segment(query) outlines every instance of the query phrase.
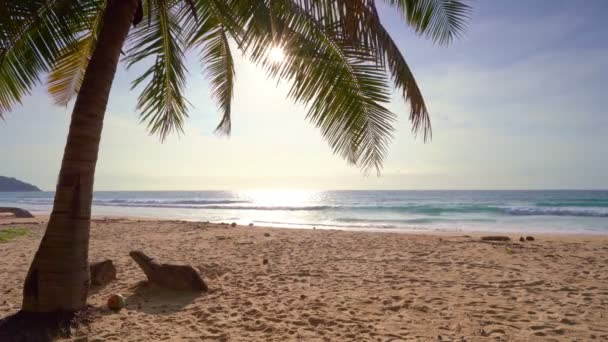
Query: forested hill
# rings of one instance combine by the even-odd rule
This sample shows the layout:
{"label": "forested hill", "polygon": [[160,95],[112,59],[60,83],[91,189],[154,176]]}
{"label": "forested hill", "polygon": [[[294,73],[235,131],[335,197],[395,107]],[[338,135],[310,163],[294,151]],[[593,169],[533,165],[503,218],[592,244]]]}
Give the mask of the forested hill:
{"label": "forested hill", "polygon": [[9,192],[32,191],[42,191],[38,187],[21,181],[14,178],[5,177],[0,175],[0,192],[4,191],[5,192]]}

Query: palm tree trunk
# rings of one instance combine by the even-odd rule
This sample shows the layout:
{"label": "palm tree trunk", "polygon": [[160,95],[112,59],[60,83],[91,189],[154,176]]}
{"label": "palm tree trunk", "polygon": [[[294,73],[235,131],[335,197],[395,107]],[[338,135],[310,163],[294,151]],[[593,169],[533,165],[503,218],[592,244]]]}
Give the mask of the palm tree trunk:
{"label": "palm tree trunk", "polygon": [[94,176],[106,105],[122,48],[137,8],[138,0],[108,0],[104,16],[104,21],[98,39],[98,43],[89,63],[72,113],[71,122],[56,190],[53,209],[43,238],[29,270],[24,286],[22,311],[33,312],[75,311],[85,307],[89,283],[88,249]]}

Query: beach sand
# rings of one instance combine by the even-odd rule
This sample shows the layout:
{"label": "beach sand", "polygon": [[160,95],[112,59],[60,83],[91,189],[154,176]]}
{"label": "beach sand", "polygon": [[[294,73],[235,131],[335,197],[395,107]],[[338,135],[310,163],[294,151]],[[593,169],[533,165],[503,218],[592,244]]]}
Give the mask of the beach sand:
{"label": "beach sand", "polygon": [[[489,243],[480,241],[479,236],[451,234],[414,234],[281,229],[219,225],[191,222],[138,220],[119,218],[97,218],[92,225],[90,256],[91,261],[111,258],[117,266],[119,279],[103,287],[90,289],[91,322],[74,332],[73,339],[80,341],[440,341],[569,341],[608,340],[608,237],[536,235],[534,242]],[[0,318],[16,312],[20,307],[22,283],[44,229],[44,219],[26,220],[0,218],[0,227],[19,226],[30,228],[32,233],[0,245]],[[127,254],[136,248],[164,262],[187,263],[199,268],[211,290],[201,295],[181,294],[148,286],[144,283],[145,275]],[[116,314],[104,307],[107,299],[112,292],[126,295],[126,308]]]}

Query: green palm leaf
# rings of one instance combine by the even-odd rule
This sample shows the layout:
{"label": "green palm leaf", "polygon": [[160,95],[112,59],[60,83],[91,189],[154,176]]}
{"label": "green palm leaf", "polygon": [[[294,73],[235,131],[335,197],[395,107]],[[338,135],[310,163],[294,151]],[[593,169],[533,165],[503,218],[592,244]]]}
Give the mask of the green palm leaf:
{"label": "green palm leaf", "polygon": [[189,46],[198,49],[202,65],[211,84],[212,97],[222,112],[222,118],[215,132],[229,135],[231,131],[231,104],[235,79],[234,60],[229,46],[227,26],[235,27],[234,23],[231,24],[225,14],[227,9],[226,4],[215,0],[198,1],[196,8],[197,16],[186,22],[185,26],[188,33]]}
{"label": "green palm leaf", "polygon": [[[387,145],[391,138],[395,116],[385,106],[389,99],[386,75],[383,68],[375,63],[376,58],[371,50],[359,45],[353,45],[351,41],[335,35],[301,8],[290,1],[273,1],[271,6],[267,6],[262,2],[257,2],[246,10],[251,17],[241,45],[250,56],[254,62],[263,66],[270,74],[291,81],[289,97],[308,106],[308,119],[319,128],[336,153],[367,171],[374,169],[379,171],[386,152]],[[278,44],[283,45],[287,55],[285,61],[278,66],[268,59],[268,48]]]}
{"label": "green palm leaf", "polygon": [[[357,6],[353,9],[363,17],[366,24],[368,40],[374,42],[372,45],[379,57],[379,64],[386,62],[386,67],[390,72],[396,89],[401,91],[405,101],[409,103],[410,109],[410,113],[409,118],[412,124],[412,131],[415,135],[422,130],[423,140],[430,138],[432,134],[430,118],[422,93],[404,57],[390,35],[382,24],[374,3],[368,1],[368,6],[364,4]],[[358,2],[356,0],[350,3]]]}
{"label": "green palm leaf", "polygon": [[463,34],[470,16],[471,6],[467,4],[467,0],[384,0],[389,4],[397,8],[401,11],[408,23],[420,34],[425,35],[440,44],[448,44],[455,38],[459,37]]}
{"label": "green palm leaf", "polygon": [[216,130],[221,133],[230,134],[231,130],[231,105],[235,76],[234,61],[230,49],[227,37],[223,27],[219,26],[205,37],[206,43],[201,54],[202,63],[205,67],[211,83],[213,97],[222,111],[222,118]]}
{"label": "green palm leaf", "polygon": [[187,116],[187,101],[183,95],[185,84],[185,76],[184,55],[183,48],[185,44],[179,16],[182,12],[175,2],[162,1],[149,1],[144,11],[148,18],[143,20],[136,28],[131,37],[131,46],[127,53],[128,67],[145,60],[154,59],[152,65],[132,83],[132,89],[147,82],[138,99],[137,108],[140,112],[141,120],[148,123],[148,128],[152,134],[158,134],[163,140],[171,131],[183,132],[183,121]]}
{"label": "green palm leaf", "polygon": [[78,0],[80,1],[64,0],[51,1],[37,0],[24,1],[18,0],[8,0],[3,3],[3,8],[0,12],[0,21],[2,25],[0,48],[0,117],[17,103],[40,81],[40,75],[50,70],[66,46],[73,45],[81,31],[86,29],[85,23],[91,12],[97,11],[98,7],[97,1]]}
{"label": "green palm leaf", "polygon": [[[184,56],[186,49],[196,48],[212,88],[212,95],[223,115],[216,131],[229,134],[231,129],[231,107],[235,77],[234,62],[228,39],[234,39],[240,49],[272,76],[288,81],[291,87],[289,95],[294,101],[305,104],[308,109],[307,117],[321,132],[336,153],[367,171],[373,169],[380,170],[392,134],[395,115],[386,108],[389,98],[389,76],[409,106],[413,132],[423,131],[425,139],[431,132],[429,114],[420,89],[404,57],[382,24],[373,0],[142,0],[136,20],[139,24],[131,34],[126,60],[129,67],[141,62],[150,64],[132,84],[133,88],[143,86],[137,105],[141,120],[147,122],[150,132],[157,134],[163,139],[172,131],[182,132],[189,104],[183,96],[186,72]],[[90,57],[95,48],[97,31],[102,20],[103,7],[107,0],[5,0],[6,6],[0,6],[0,117],[36,85],[41,75],[50,71],[48,88],[56,103],[66,105],[78,91]],[[470,8],[466,0],[384,0],[403,14],[405,20],[418,34],[425,35],[440,44],[447,44],[463,32],[469,18]],[[274,46],[282,46],[288,54],[282,63],[271,62],[267,52]]]}
{"label": "green palm leaf", "polygon": [[48,77],[48,90],[57,105],[67,106],[71,99],[78,94],[89,60],[95,48],[97,41],[97,35],[101,27],[105,5],[103,2],[98,11],[91,13],[90,24],[90,28],[77,40],[63,49],[62,55],[56,63]]}

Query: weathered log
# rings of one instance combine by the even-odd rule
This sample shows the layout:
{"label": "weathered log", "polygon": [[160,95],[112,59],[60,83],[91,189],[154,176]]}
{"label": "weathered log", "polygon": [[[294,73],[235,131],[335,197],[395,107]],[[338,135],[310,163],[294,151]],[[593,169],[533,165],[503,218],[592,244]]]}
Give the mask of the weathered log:
{"label": "weathered log", "polygon": [[90,270],[91,284],[100,286],[107,284],[116,278],[116,269],[112,261],[108,259],[98,262],[94,262],[90,264]]}
{"label": "weathered log", "polygon": [[147,276],[149,283],[175,290],[203,292],[208,290],[208,287],[202,278],[199,272],[190,265],[184,265],[162,264],[140,251],[131,251],[129,254],[140,267]]}
{"label": "weathered log", "polygon": [[28,211],[24,209],[12,207],[0,207],[0,213],[9,213],[13,214],[16,218],[34,218],[34,216]]}
{"label": "weathered log", "polygon": [[482,242],[483,241],[509,241],[511,240],[510,237],[506,236],[485,236],[481,237]]}

